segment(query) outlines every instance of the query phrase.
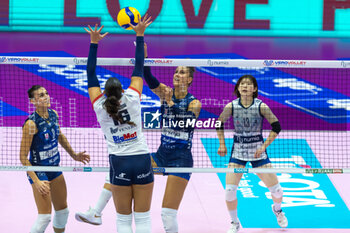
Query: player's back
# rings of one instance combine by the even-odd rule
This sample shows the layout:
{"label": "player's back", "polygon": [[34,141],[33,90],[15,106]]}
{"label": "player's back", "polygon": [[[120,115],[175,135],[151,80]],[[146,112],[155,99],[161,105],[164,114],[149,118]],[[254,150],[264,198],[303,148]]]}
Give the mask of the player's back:
{"label": "player's back", "polygon": [[109,115],[104,107],[104,103],[108,97],[102,95],[96,99],[93,105],[95,111],[102,130],[104,134],[108,147],[108,153],[120,156],[144,154],[149,153],[145,138],[142,132],[141,112],[140,101],[140,96],[138,92],[130,88],[128,88],[124,93],[120,101],[119,113],[124,122],[133,122],[134,125],[123,123],[123,124],[115,120]]}

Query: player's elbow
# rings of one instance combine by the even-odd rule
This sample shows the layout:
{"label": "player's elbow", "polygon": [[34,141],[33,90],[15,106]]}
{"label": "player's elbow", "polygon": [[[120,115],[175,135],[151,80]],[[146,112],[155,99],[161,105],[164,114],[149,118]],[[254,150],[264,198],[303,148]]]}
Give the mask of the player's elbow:
{"label": "player's elbow", "polygon": [[281,130],[281,126],[279,122],[280,121],[275,121],[277,122],[273,122],[271,125],[272,127],[272,131],[276,133],[277,134],[279,134]]}

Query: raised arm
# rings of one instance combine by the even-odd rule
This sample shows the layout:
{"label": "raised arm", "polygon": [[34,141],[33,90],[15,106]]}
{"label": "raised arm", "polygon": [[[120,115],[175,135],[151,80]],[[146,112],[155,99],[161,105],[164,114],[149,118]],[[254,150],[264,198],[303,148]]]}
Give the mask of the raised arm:
{"label": "raised arm", "polygon": [[90,34],[90,47],[87,65],[88,90],[90,101],[93,102],[101,93],[99,82],[96,75],[96,71],[97,55],[98,42],[104,38],[108,33],[109,32],[107,32],[102,35],[100,33],[104,26],[102,25],[98,30],[97,28],[97,24],[96,24],[94,29],[92,29],[89,24],[88,27],[89,29],[84,28],[84,30]]}
{"label": "raised arm", "polygon": [[216,129],[220,145],[218,150],[218,154],[221,156],[225,156],[227,153],[227,148],[225,144],[224,131],[224,123],[229,119],[232,114],[232,103],[228,103],[225,107],[223,111],[220,115],[218,121],[221,123],[221,127],[219,127]]}
{"label": "raised arm", "polygon": [[[151,71],[151,67],[149,66],[145,66],[144,69],[144,78],[149,87],[156,95],[162,99],[164,99],[164,94],[167,88],[168,87],[164,84],[159,82],[155,76],[154,77]],[[145,57],[147,58],[148,56],[147,45],[145,42],[144,47]]]}
{"label": "raised arm", "polygon": [[265,117],[272,127],[272,129],[268,137],[265,141],[263,145],[258,149],[257,150],[254,156],[256,157],[260,157],[260,156],[266,149],[275,139],[281,130],[281,127],[279,122],[277,118],[273,113],[269,107],[264,103],[262,103],[260,107],[260,110],[261,114]]}
{"label": "raised arm", "polygon": [[139,17],[139,22],[136,26],[130,25],[136,33],[136,43],[135,60],[135,64],[131,79],[130,87],[137,90],[140,93],[142,93],[143,85],[143,80],[142,80],[144,69],[144,33],[147,27],[152,23],[151,18],[146,14],[142,21]]}

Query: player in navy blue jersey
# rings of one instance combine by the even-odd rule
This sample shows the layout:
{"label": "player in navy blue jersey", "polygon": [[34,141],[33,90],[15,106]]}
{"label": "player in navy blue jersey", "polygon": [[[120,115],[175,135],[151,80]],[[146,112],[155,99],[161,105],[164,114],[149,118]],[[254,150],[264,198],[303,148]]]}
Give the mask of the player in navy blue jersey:
{"label": "player in navy blue jersey", "polygon": [[131,76],[131,82],[129,87],[124,91],[120,82],[117,78],[109,78],[106,83],[104,92],[101,91],[100,85],[95,71],[96,67],[98,42],[105,37],[107,33],[100,35],[103,25],[97,30],[97,24],[93,30],[89,25],[89,29],[85,29],[90,35],[91,41],[87,67],[88,90],[91,101],[99,123],[104,134],[108,149],[110,166],[110,177],[111,189],[117,214],[117,231],[120,233],[128,233],[132,232],[132,219],[134,214],[136,229],[136,233],[151,233],[151,225],[150,208],[152,196],[154,179],[150,156],[147,144],[144,136],[142,132],[141,113],[141,104],[140,100],[143,87],[143,81],[144,51],[143,47],[144,43],[144,32],[151,23],[151,18],[146,16],[135,26],[130,25],[136,33],[135,67]]}
{"label": "player in navy blue jersey", "polygon": [[[201,102],[188,92],[188,89],[192,83],[195,70],[193,67],[189,67],[181,66],[177,67],[172,79],[174,88],[171,88],[160,82],[152,75],[150,66],[144,66],[144,78],[151,90],[160,97],[162,118],[162,127],[161,144],[156,153],[152,153],[152,163],[154,167],[193,167],[193,160],[191,150],[194,127],[186,123],[195,121],[199,116],[201,108]],[[177,213],[185,190],[191,175],[190,173],[167,173],[168,177],[162,205],[162,209],[161,214],[164,228],[167,233],[173,233],[178,232]],[[145,43],[145,57],[147,57],[147,46]]]}
{"label": "player in navy blue jersey", "polygon": [[[59,166],[60,158],[60,154],[58,148],[58,143],[62,146],[74,160],[79,161],[85,164],[90,161],[90,156],[83,152],[75,153],[64,134],[60,130],[57,112],[50,108],[50,97],[47,91],[43,86],[35,85],[28,90],[28,95],[31,102],[35,107],[35,111],[29,117],[24,124],[20,152],[20,161],[25,166]],[[53,228],[56,233],[64,232],[68,217],[69,211],[67,205],[67,192],[65,180],[62,172],[37,172],[27,172],[29,181],[32,186],[34,197],[38,211],[38,217],[31,229],[31,233],[43,233],[51,220],[52,204],[55,210],[55,215],[53,219]],[[30,152],[30,159],[26,158]]]}
{"label": "player in navy blue jersey", "polygon": [[[237,82],[234,92],[238,98],[226,105],[219,118],[222,126],[216,129],[220,143],[218,154],[224,157],[227,153],[225,142],[223,125],[232,115],[234,124],[234,143],[229,162],[229,168],[244,168],[249,161],[254,168],[273,168],[267,154],[266,149],[274,140],[282,129],[277,118],[268,106],[259,99],[257,99],[258,93],[258,85],[256,79],[250,75],[243,75]],[[237,215],[237,189],[243,173],[228,173],[226,176],[226,202],[229,213],[231,217],[231,227],[227,233],[236,233],[240,228],[240,224]],[[272,173],[262,173],[257,175],[271,192],[273,202],[272,209],[277,218],[278,223],[282,228],[287,227],[288,223],[287,219],[282,211],[281,207],[283,195],[283,191],[280,185],[276,174]],[[262,128],[263,121],[264,117],[271,125],[272,129],[267,139],[263,141]]]}

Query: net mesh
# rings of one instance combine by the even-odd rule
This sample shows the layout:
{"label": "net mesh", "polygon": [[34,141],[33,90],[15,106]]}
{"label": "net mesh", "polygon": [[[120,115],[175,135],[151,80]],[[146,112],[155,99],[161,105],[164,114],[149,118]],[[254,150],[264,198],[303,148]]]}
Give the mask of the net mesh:
{"label": "net mesh", "polygon": [[[278,137],[266,150],[275,168],[350,168],[350,157],[348,153],[350,146],[349,120],[350,102],[350,73],[344,62],[336,61],[326,63],[322,61],[259,61],[207,60],[148,59],[146,64],[152,66],[152,73],[160,82],[172,87],[173,75],[177,65],[196,67],[193,82],[189,90],[201,103],[202,107],[193,138],[192,150],[195,168],[223,168],[227,167],[233,143],[233,127],[232,118],[225,123],[225,137],[228,155],[221,157],[217,154],[219,143],[215,129],[215,122],[225,106],[236,98],[233,94],[235,85],[239,77],[248,74],[255,76],[259,87],[259,98],[269,106],[280,122],[282,130]],[[22,126],[27,118],[35,109],[28,99],[27,90],[33,85],[41,85],[48,90],[51,100],[51,108],[57,111],[61,129],[76,152],[85,151],[92,157],[89,167],[109,167],[106,143],[87,94],[86,58],[47,58],[20,58],[2,57],[0,64],[0,81],[1,85],[0,102],[0,166],[20,166],[19,153],[22,134]],[[160,100],[145,84],[142,96],[142,111],[143,129],[150,151],[155,152],[160,145],[161,129],[161,118],[152,119],[160,107]],[[96,71],[102,88],[109,77],[117,77],[121,82],[124,89],[129,86],[133,65],[133,59],[108,59],[105,64],[100,60]],[[61,160],[60,166],[83,166],[81,163],[74,161],[60,146]],[[264,119],[263,136],[267,137],[271,129],[270,124]]]}

